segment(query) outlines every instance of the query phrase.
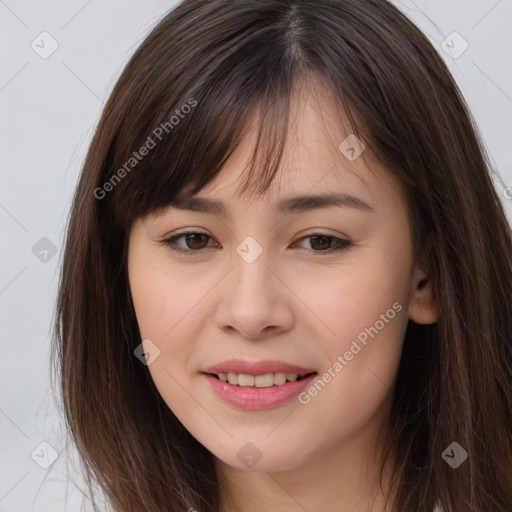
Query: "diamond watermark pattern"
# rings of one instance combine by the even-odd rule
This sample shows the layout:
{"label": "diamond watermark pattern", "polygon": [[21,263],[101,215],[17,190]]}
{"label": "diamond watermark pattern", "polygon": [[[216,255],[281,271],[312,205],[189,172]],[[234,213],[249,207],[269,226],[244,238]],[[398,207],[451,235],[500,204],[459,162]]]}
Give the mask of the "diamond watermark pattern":
{"label": "diamond watermark pattern", "polygon": [[59,453],[47,442],[43,441],[35,448],[31,454],[31,458],[43,469],[46,469],[52,465],[58,457]]}
{"label": "diamond watermark pattern", "polygon": [[236,249],[236,251],[247,263],[251,263],[255,261],[263,251],[263,249],[259,243],[251,236],[248,236],[242,241]]}
{"label": "diamond watermark pattern", "polygon": [[460,33],[454,31],[446,37],[446,39],[442,41],[441,46],[444,51],[454,59],[458,59],[469,47],[469,43],[464,39]]}
{"label": "diamond watermark pattern", "polygon": [[238,458],[246,467],[251,468],[262,458],[262,454],[260,450],[252,443],[248,442],[238,451],[237,456]]}
{"label": "diamond watermark pattern", "polygon": [[452,442],[442,453],[442,457],[451,467],[455,469],[459,467],[468,457],[468,453],[456,442]]}
{"label": "diamond watermark pattern", "polygon": [[356,160],[362,153],[365,149],[365,145],[353,134],[351,134],[341,142],[338,146],[339,151],[350,161]]}
{"label": "diamond watermark pattern", "polygon": [[43,59],[47,59],[58,49],[59,45],[57,41],[47,32],[43,31],[32,41],[31,46],[34,51]]}
{"label": "diamond watermark pattern", "polygon": [[160,350],[158,347],[151,339],[147,338],[148,339],[143,340],[141,344],[137,346],[137,347],[134,351],[135,356],[145,365],[148,366],[154,362],[160,355]]}
{"label": "diamond watermark pattern", "polygon": [[43,263],[47,263],[57,252],[57,247],[46,237],[42,237],[32,248],[32,253]]}

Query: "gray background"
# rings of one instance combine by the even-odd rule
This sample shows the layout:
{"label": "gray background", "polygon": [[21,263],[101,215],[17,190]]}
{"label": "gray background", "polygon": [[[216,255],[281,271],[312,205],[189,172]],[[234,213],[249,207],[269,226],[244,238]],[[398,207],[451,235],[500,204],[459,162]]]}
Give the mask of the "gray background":
{"label": "gray background", "polygon": [[[161,0],[137,1],[0,1],[0,39],[2,63],[0,70],[0,230],[3,242],[0,254],[0,290],[1,340],[4,356],[0,361],[1,386],[0,391],[0,511],[8,512],[79,510],[83,500],[85,510],[92,509],[79,473],[76,452],[64,443],[64,429],[50,389],[49,372],[50,333],[65,224],[72,196],[87,147],[105,101],[128,58],[152,27],[175,3]],[[512,20],[512,0],[433,0],[396,2],[426,34],[445,60],[469,104],[497,172],[494,179],[510,220],[512,216],[512,193],[507,197],[505,188],[512,186],[512,166],[510,154],[512,110],[512,39],[509,31]],[[48,32],[58,44],[57,50],[45,59],[40,54],[51,49],[52,40],[41,32]],[[443,40],[453,47],[448,54],[443,48]]]}

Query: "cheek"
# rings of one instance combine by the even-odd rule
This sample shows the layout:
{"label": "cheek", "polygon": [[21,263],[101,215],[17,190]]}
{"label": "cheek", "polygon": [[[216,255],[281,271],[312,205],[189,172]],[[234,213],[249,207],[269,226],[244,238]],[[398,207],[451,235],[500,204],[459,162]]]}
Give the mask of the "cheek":
{"label": "cheek", "polygon": [[200,318],[202,314],[201,299],[208,289],[203,283],[194,281],[181,282],[179,277],[166,272],[159,272],[155,270],[132,280],[131,285],[134,305],[141,335],[144,338],[150,338],[155,341],[163,353],[172,353],[177,360],[182,352],[186,352],[190,339],[197,339],[196,332],[200,327]]}
{"label": "cheek", "polygon": [[302,428],[306,430],[305,438],[323,435],[325,440],[324,449],[333,449],[341,440],[349,438],[370,423],[370,419],[386,414],[399,364],[407,321],[406,308],[403,302],[402,287],[397,285],[395,277],[386,269],[368,271],[368,267],[361,262],[361,266],[348,272],[327,284],[322,283],[322,293],[315,296],[312,306],[329,329],[320,324],[323,336],[319,336],[320,330],[312,331],[323,354],[322,358],[325,363],[317,379],[299,398],[304,407],[303,413],[307,419]]}
{"label": "cheek", "polygon": [[[156,387],[162,398],[173,412],[188,429],[193,428],[194,423],[191,419],[201,412],[200,407],[191,398],[187,383],[187,368],[195,346],[193,340],[200,339],[199,331],[201,322],[198,318],[202,315],[200,298],[205,292],[199,282],[198,289],[188,287],[182,276],[175,275],[156,261],[150,261],[149,257],[137,259],[134,254],[130,274],[130,284],[141,340],[149,339],[159,348],[159,354],[147,368]],[[144,260],[143,266],[137,264]]]}
{"label": "cheek", "polygon": [[176,285],[175,280],[158,256],[134,236],[128,254],[128,265],[129,283],[141,340],[149,339],[160,349],[160,355],[154,366],[150,364],[150,371],[159,366],[166,359],[169,352],[175,351],[176,347],[170,347],[176,329],[175,324],[179,326],[179,318],[186,320],[185,310],[188,297],[180,297],[182,288]]}
{"label": "cheek", "polygon": [[143,338],[150,338],[164,342],[173,331],[182,317],[186,322],[186,312],[192,308],[192,303],[196,294],[200,292],[195,285],[187,284],[180,272],[165,259],[165,251],[152,247],[148,242],[143,240],[143,235],[135,232],[132,236],[128,253],[128,269],[130,289],[138,324]]}
{"label": "cheek", "polygon": [[332,273],[331,277],[316,282],[318,293],[310,295],[308,304],[322,321],[322,348],[325,354],[326,368],[325,380],[337,382],[331,386],[339,395],[340,403],[350,403],[350,407],[371,407],[376,405],[392,384],[398,369],[407,322],[407,272],[409,267],[406,252],[376,244],[374,250],[369,250],[353,265]]}
{"label": "cheek", "polygon": [[[385,329],[380,329],[388,331],[391,324],[403,323],[402,315],[396,315],[396,309],[405,309],[404,301],[407,297],[407,289],[405,276],[388,267],[379,267],[370,262],[368,264],[360,263],[357,268],[353,267],[348,271],[341,270],[333,273],[327,278],[318,280],[318,275],[315,281],[315,289],[319,291],[315,293],[309,292],[307,303],[311,310],[324,326],[326,335],[325,339],[329,341],[329,348],[337,348],[340,343],[356,338],[359,333],[372,326],[381,319],[381,315],[389,311],[390,322],[385,322]],[[393,309],[394,303],[399,303],[402,307],[397,306]],[[396,316],[400,316],[400,320],[395,322]]]}

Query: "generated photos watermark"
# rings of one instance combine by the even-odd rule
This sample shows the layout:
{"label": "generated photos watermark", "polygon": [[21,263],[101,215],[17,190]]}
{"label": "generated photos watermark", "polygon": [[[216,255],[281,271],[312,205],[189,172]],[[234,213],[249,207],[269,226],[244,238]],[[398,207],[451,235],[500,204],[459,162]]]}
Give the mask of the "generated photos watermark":
{"label": "generated photos watermark", "polygon": [[134,151],[129,159],[100,187],[95,188],[93,193],[96,199],[100,200],[104,198],[108,192],[111,192],[120,181],[138,165],[138,163],[154,149],[164,136],[170,133],[189,112],[197,105],[197,101],[193,98],[191,98],[178,109],[176,109],[171,117],[166,121],[157,126],[148,137],[145,142],[138,151]]}
{"label": "generated photos watermark", "polygon": [[316,380],[309,388],[298,395],[298,400],[301,404],[306,405],[310,402],[313,397],[317,396],[320,391],[324,389],[326,385],[348,365],[355,355],[359,354],[367,344],[369,335],[372,339],[404,308],[399,302],[395,302],[385,313],[380,315],[380,319],[375,322],[373,326],[366,328],[358,334],[357,339],[363,346],[360,346],[356,340],[353,340],[349,350],[345,351],[343,355],[338,355],[335,362],[321,375]]}

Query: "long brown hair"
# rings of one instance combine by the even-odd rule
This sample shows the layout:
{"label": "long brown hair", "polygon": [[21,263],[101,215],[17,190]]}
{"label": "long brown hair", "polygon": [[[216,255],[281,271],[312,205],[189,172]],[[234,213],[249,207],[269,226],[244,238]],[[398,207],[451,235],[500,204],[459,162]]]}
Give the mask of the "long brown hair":
{"label": "long brown hair", "polygon": [[[160,396],[143,364],[133,354],[141,342],[127,279],[126,247],[132,221],[166,206],[187,187],[193,195],[214,178],[245,132],[250,116],[259,108],[259,138],[246,184],[264,194],[278,170],[287,133],[289,102],[294,82],[315,76],[333,92],[355,135],[364,140],[406,187],[416,256],[422,257],[433,281],[440,315],[436,323],[422,326],[409,320],[398,376],[385,452],[396,460],[389,497],[396,512],[431,512],[438,502],[446,512],[503,512],[512,510],[512,233],[491,178],[492,169],[469,110],[446,66],[428,40],[399,10],[385,0],[185,0],[165,16],[138,48],[126,66],[106,104],[88,152],[72,203],[63,258],[52,348],[68,429],[82,458],[89,489],[97,481],[117,512],[184,511],[218,512],[220,496],[212,454],[185,429]],[[441,455],[455,441],[469,454],[467,460],[454,470]]]}

